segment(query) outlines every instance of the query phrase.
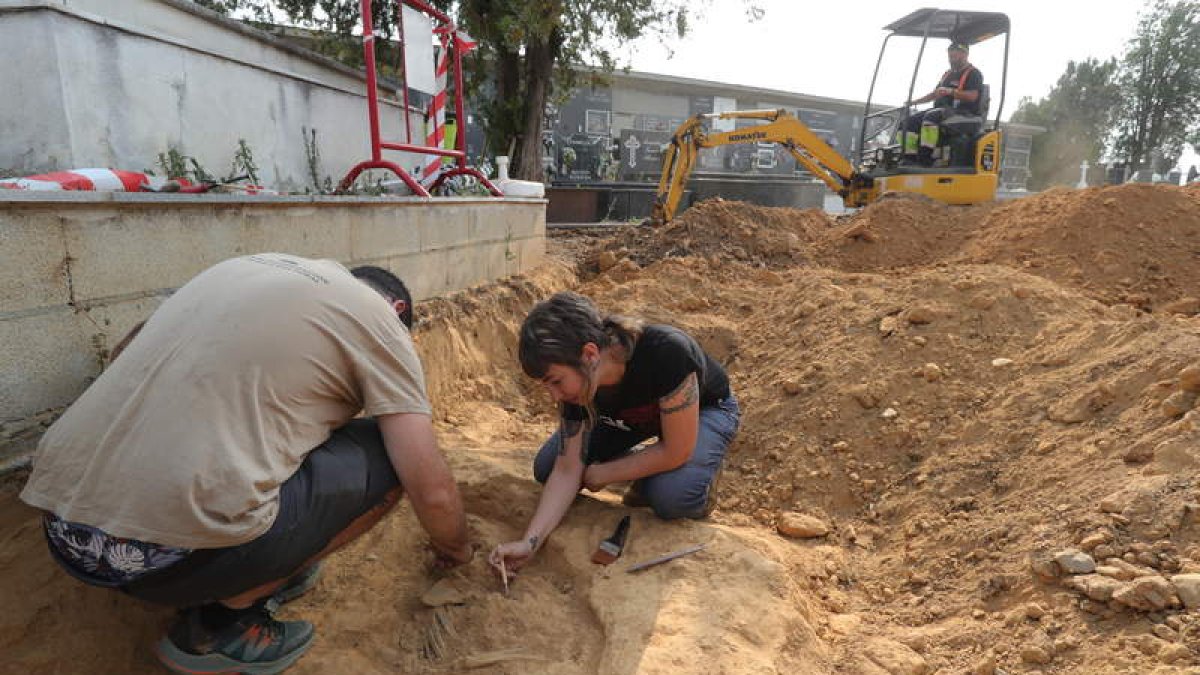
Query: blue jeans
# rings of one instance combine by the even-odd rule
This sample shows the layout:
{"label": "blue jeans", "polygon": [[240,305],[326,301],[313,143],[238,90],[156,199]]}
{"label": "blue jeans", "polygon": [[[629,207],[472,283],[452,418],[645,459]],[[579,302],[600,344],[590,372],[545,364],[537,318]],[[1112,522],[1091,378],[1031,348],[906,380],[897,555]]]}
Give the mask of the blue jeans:
{"label": "blue jeans", "polygon": [[[722,464],[727,450],[737,433],[740,423],[740,411],[736,397],[732,395],[700,409],[698,434],[695,447],[687,463],[673,470],[645,477],[638,481],[638,490],[658,516],[664,519],[691,518],[702,518],[706,515],[710,489]],[[621,431],[600,423],[597,429],[589,433],[584,442],[590,458],[602,456],[608,461],[628,456],[636,445],[650,437]],[[560,432],[555,432],[540,449],[534,461],[534,478],[541,483],[545,483],[553,468],[560,450]]]}

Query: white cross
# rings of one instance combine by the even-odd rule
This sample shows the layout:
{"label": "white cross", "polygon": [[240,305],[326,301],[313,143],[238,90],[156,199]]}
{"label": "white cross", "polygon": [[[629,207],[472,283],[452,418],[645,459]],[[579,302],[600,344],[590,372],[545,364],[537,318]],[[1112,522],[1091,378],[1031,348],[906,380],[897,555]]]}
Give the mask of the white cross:
{"label": "white cross", "polygon": [[629,150],[629,155],[628,164],[630,168],[635,168],[637,161],[636,157],[638,148],[642,145],[636,136],[631,135],[623,145]]}

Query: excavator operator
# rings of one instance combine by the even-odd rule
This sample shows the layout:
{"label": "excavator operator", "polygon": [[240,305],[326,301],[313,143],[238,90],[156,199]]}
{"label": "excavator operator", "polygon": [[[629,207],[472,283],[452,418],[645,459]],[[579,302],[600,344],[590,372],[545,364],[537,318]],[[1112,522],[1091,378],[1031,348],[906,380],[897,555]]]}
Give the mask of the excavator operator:
{"label": "excavator operator", "polygon": [[969,45],[962,42],[952,42],[948,49],[949,70],[943,75],[936,90],[912,102],[912,106],[932,101],[935,105],[930,109],[912,114],[904,121],[904,130],[909,133],[902,133],[904,159],[907,164],[913,165],[930,166],[939,141],[939,124],[952,115],[980,115],[980,98],[983,87],[983,77],[981,72],[968,62]]}

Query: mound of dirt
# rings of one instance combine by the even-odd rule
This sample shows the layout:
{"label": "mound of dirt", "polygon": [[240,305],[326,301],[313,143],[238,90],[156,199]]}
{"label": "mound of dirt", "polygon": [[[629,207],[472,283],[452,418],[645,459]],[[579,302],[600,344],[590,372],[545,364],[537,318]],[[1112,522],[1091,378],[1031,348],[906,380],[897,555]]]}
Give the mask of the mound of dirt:
{"label": "mound of dirt", "polygon": [[888,195],[838,223],[837,227],[817,244],[817,257],[821,264],[849,271],[872,271],[933,264],[954,254],[977,228],[982,215],[991,207],[952,207],[918,195],[896,193]]}
{"label": "mound of dirt", "polygon": [[778,267],[805,263],[814,241],[820,238],[831,225],[831,221],[823,211],[811,209],[768,208],[714,198],[696,204],[670,223],[660,228],[639,227],[628,229],[603,247],[589,262],[597,268],[605,271],[623,258],[642,266],[663,258],[694,256],[725,260],[737,260],[763,266]]}
{"label": "mound of dirt", "polygon": [[963,247],[954,262],[988,262],[1017,266],[1062,283],[1072,285],[1107,303],[1128,303],[1147,310],[1200,292],[1200,218],[1195,191],[1161,185],[1129,184],[1120,186],[1075,190],[1058,189],[993,208],[982,220],[977,235]]}
{"label": "mound of dirt", "polygon": [[[589,294],[605,309],[682,326],[726,366],[745,413],[711,520],[667,523],[636,509],[626,557],[608,569],[592,565],[589,554],[625,512],[618,487],[578,499],[541,554],[504,596],[481,559],[442,578],[426,570],[421,531],[407,507],[332,560],[316,590],[284,611],[317,623],[318,643],[293,671],[585,674],[672,673],[921,675],[927,673],[1181,673],[1200,667],[1200,318],[1177,301],[1200,288],[1200,189],[1133,186],[1042,193],[1014,203],[961,210],[909,198],[886,199],[838,223],[817,212],[704,202],[664,229],[623,228],[607,239],[557,235],[551,244],[581,263],[582,276],[560,265],[421,305],[416,333],[442,443],[462,488],[474,537],[484,546],[519,536],[538,499],[529,463],[555,422],[546,394],[521,374],[514,353],[518,326],[532,303],[563,287]],[[0,487],[0,570],[0,648],[13,672],[73,672],[82,661],[95,673],[156,672],[150,650],[170,614],[71,580],[47,562],[37,514],[18,503],[12,481]],[[705,551],[637,575],[625,574],[623,566],[699,542]],[[436,586],[451,603],[433,608],[420,599]]]}

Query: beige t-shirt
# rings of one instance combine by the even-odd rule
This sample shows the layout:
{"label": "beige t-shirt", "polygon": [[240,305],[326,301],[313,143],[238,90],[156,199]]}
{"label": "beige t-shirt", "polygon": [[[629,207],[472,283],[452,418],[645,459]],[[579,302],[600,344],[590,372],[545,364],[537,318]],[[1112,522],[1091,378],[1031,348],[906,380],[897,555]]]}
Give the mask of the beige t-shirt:
{"label": "beige t-shirt", "polygon": [[335,262],[270,253],[231,259],[204,271],[166,300],[127,348],[42,437],[32,473],[21,498],[66,520],[95,526],[112,535],[184,548],[210,548],[236,545],[253,539],[269,529],[278,512],[278,487],[297,470],[306,455],[357,414],[430,413],[421,366],[408,333],[387,300]]}

